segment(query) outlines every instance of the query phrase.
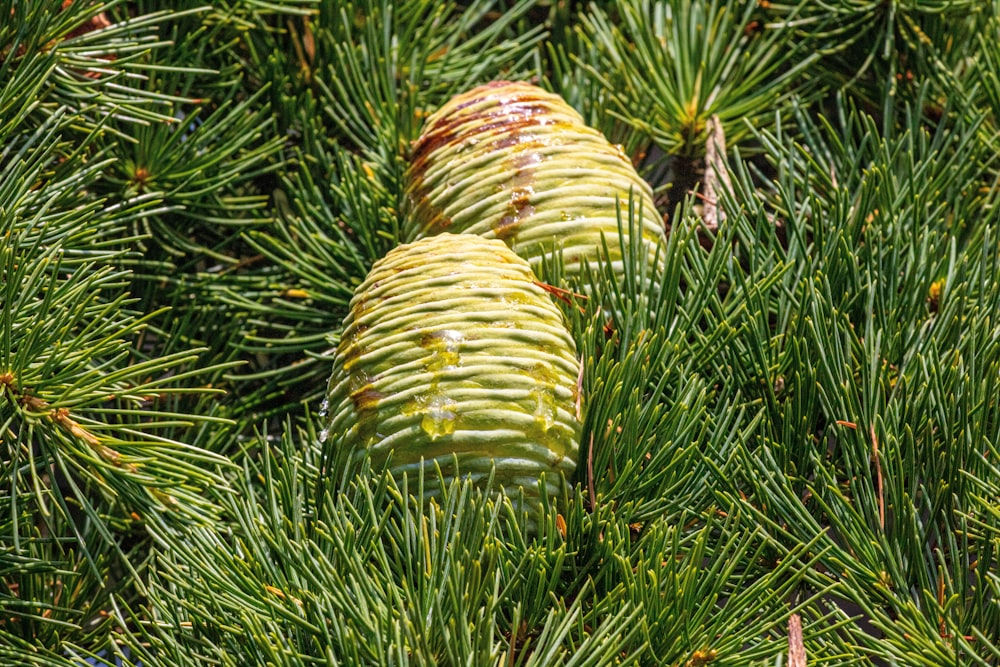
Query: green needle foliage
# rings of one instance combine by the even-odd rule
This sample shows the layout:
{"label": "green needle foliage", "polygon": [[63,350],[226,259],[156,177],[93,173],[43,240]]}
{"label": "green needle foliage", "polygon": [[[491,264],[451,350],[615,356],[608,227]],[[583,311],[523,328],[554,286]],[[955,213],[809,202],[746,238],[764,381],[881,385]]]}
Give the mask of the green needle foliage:
{"label": "green needle foliage", "polygon": [[[168,546],[154,566],[157,584],[150,589],[151,612],[131,611],[139,629],[119,638],[144,665],[184,665],[218,661],[236,664],[410,664],[583,665],[638,664],[673,653],[682,661],[708,651],[750,654],[763,661],[777,652],[767,632],[789,612],[783,599],[802,577],[799,558],[812,544],[787,554],[778,579],[745,568],[775,546],[762,533],[738,531],[739,518],[671,523],[660,516],[637,542],[627,524],[604,512],[591,513],[580,495],[568,502],[563,538],[552,509],[534,535],[526,535],[511,500],[492,498],[457,480],[442,490],[440,502],[423,502],[388,478],[365,471],[337,495],[315,493],[318,469],[287,434],[274,458],[269,454],[236,483],[240,494],[221,500],[233,517],[232,528],[222,533],[207,527],[186,531],[183,541],[165,531],[157,538]],[[624,560],[616,552],[635,541],[632,556]],[[680,634],[660,632],[675,625]]]}
{"label": "green needle foliage", "polygon": [[[794,543],[824,531],[832,550],[824,568],[883,636],[868,649],[900,664],[993,664],[997,638],[975,638],[979,623],[996,621],[995,598],[985,581],[997,565],[991,544],[975,539],[967,524],[974,487],[992,476],[979,464],[998,436],[992,384],[998,368],[992,347],[982,343],[987,331],[995,331],[995,233],[992,228],[993,192],[982,186],[993,168],[977,142],[977,128],[959,123],[928,132],[912,114],[901,114],[899,131],[879,140],[874,123],[859,113],[841,109],[844,129],[803,124],[810,142],[800,147],[777,136],[761,137],[779,155],[777,188],[770,203],[753,206],[757,219],[781,219],[790,241],[767,261],[783,261],[798,267],[771,301],[769,318],[781,324],[770,348],[751,353],[780,372],[783,391],[766,390],[768,447],[749,451],[740,465],[760,472],[747,478],[761,521],[775,521]],[[803,384],[807,395],[797,399],[783,397]],[[752,187],[746,174],[740,187]]]}
{"label": "green needle foliage", "polygon": [[[818,55],[805,49],[807,44],[794,40],[786,23],[767,24],[755,3],[739,2],[634,1],[622,0],[605,9],[595,4],[582,23],[586,43],[593,43],[599,57],[586,68],[609,93],[616,115],[647,135],[668,155],[703,156],[707,138],[706,123],[712,115],[718,116],[731,142],[747,136],[751,128],[772,122],[775,111],[813,80],[800,76]],[[789,22],[797,14],[796,9],[790,10]]]}
{"label": "green needle foliage", "polygon": [[[21,666],[109,664],[149,667],[218,665],[797,666],[794,649],[804,649],[809,665],[1000,665],[1000,268],[997,195],[1000,106],[1000,18],[996,4],[978,1],[520,0],[219,1],[0,2],[0,664]],[[321,439],[323,399],[349,301],[374,262],[400,242],[406,169],[425,118],[453,95],[496,79],[529,80],[559,94],[628,154],[653,187],[668,229],[657,266],[628,260],[621,280],[600,260],[567,285],[558,255],[540,269],[571,330],[581,362],[581,458],[562,496],[530,509],[522,496],[465,480],[393,479],[365,462],[356,470],[325,469],[338,433]],[[619,225],[632,229],[640,213],[623,200]]]}

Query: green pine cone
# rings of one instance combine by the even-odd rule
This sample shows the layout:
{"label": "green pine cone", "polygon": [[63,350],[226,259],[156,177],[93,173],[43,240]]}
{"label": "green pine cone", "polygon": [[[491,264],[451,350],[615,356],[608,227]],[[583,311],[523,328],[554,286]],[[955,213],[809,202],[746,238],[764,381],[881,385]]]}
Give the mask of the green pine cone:
{"label": "green pine cone", "polygon": [[407,195],[410,211],[402,233],[410,240],[445,232],[470,233],[501,240],[536,267],[553,248],[562,250],[566,276],[578,274],[585,258],[592,263],[602,252],[602,234],[609,247],[610,259],[619,276],[623,272],[618,223],[619,201],[626,224],[630,193],[635,206],[640,206],[643,242],[652,263],[658,243],[664,238],[663,224],[653,202],[651,187],[639,176],[621,147],[612,145],[600,132],[585,125],[581,116],[560,97],[527,83],[493,82],[455,97],[428,118],[422,133],[413,148],[412,162],[407,174]]}
{"label": "green pine cone", "polygon": [[413,473],[425,462],[437,461],[445,475],[453,475],[453,454],[457,456],[460,474],[481,480],[496,463],[496,478],[510,493],[523,486],[526,497],[537,497],[539,477],[545,472],[548,495],[558,495],[562,478],[572,476],[578,458],[580,427],[577,379],[579,367],[574,344],[560,312],[534,278],[530,266],[500,242],[471,235],[444,234],[395,248],[376,264],[353,297],[328,388],[329,419],[326,430],[342,461],[368,450],[376,467],[383,465],[390,453],[392,474]]}

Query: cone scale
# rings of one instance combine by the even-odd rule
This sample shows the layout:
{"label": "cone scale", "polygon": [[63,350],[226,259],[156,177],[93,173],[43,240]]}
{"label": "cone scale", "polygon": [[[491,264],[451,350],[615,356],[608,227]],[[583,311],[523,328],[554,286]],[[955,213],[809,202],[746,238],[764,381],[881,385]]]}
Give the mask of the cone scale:
{"label": "cone scale", "polygon": [[602,253],[602,235],[608,246],[610,260],[618,276],[624,271],[619,242],[619,207],[626,225],[629,200],[641,211],[638,221],[646,256],[652,264],[664,227],[653,201],[651,188],[638,174],[620,146],[612,145],[600,132],[587,126],[580,115],[560,97],[530,84],[501,81],[483,85],[451,99],[427,119],[423,131],[413,147],[411,165],[407,173],[407,198],[411,210],[403,229],[404,238],[416,239],[444,232],[470,233],[501,240],[536,268],[552,250],[561,251],[567,277],[579,273],[585,260],[593,263]]}
{"label": "cone scale", "polygon": [[496,469],[496,481],[510,491],[523,487],[526,497],[538,496],[538,480],[544,472],[547,495],[558,495],[563,478],[572,476],[578,458],[580,430],[576,381],[579,367],[573,340],[548,293],[535,281],[530,266],[499,241],[468,235],[444,234],[397,247],[376,263],[352,300],[328,389],[329,416],[327,430],[340,459],[370,454],[374,467],[383,466],[391,453],[390,468],[395,476],[416,473],[424,464],[426,476],[436,462],[446,477],[454,474],[453,457],[457,457],[460,475],[480,480]]}

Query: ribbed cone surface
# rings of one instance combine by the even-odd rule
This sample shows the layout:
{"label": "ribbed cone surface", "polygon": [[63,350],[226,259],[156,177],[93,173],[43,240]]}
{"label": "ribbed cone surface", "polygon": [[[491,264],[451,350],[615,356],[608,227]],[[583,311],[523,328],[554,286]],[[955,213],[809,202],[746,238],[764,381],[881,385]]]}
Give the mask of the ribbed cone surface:
{"label": "ribbed cone surface", "polygon": [[536,497],[539,475],[545,471],[549,495],[557,495],[562,474],[571,477],[578,459],[580,424],[577,414],[577,361],[574,343],[548,293],[535,281],[530,266],[499,241],[468,235],[444,234],[395,248],[376,264],[354,294],[328,390],[329,419],[325,431],[329,446],[339,447],[339,460],[369,449],[375,466],[381,465],[392,451],[391,468],[394,474],[418,471],[422,460],[437,460],[446,475],[453,474],[452,455],[457,454],[460,474],[478,479],[488,474],[495,460],[497,481],[512,493],[521,485],[527,497]]}
{"label": "ribbed cone surface", "polygon": [[455,97],[429,117],[413,149],[412,162],[407,174],[407,192],[410,211],[403,232],[411,240],[444,232],[470,233],[501,240],[536,267],[553,248],[562,250],[566,276],[578,273],[584,257],[592,263],[601,252],[603,233],[616,271],[622,273],[618,219],[619,201],[626,226],[630,191],[635,206],[642,205],[641,225],[643,241],[650,262],[664,234],[662,221],[656,210],[649,185],[640,177],[620,147],[612,145],[600,132],[585,125],[581,116],[560,97],[527,83],[492,82]]}

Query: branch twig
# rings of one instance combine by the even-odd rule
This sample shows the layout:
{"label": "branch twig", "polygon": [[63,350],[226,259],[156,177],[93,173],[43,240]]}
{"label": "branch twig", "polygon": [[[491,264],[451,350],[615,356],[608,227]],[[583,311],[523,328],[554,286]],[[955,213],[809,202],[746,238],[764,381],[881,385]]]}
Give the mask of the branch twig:
{"label": "branch twig", "polygon": [[801,617],[797,614],[792,614],[789,619],[788,628],[788,667],[807,667],[807,662],[803,640],[801,622]]}
{"label": "branch twig", "polygon": [[589,508],[592,514],[596,508],[595,490],[593,470],[593,447],[594,439],[593,432],[591,432],[589,440],[587,459],[587,476]]}
{"label": "branch twig", "polygon": [[713,231],[717,229],[719,224],[725,221],[726,215],[719,203],[720,184],[723,189],[731,189],[731,183],[725,162],[726,156],[726,147],[725,136],[722,124],[717,115],[713,115],[707,122],[708,138],[706,142],[706,156],[705,161],[703,218],[707,228]]}
{"label": "branch twig", "polygon": [[876,469],[876,487],[878,499],[879,518],[879,522],[881,530],[885,531],[885,505],[884,494],[883,477],[878,446],[878,442],[874,424],[870,425],[870,435],[872,443],[872,459]]}

